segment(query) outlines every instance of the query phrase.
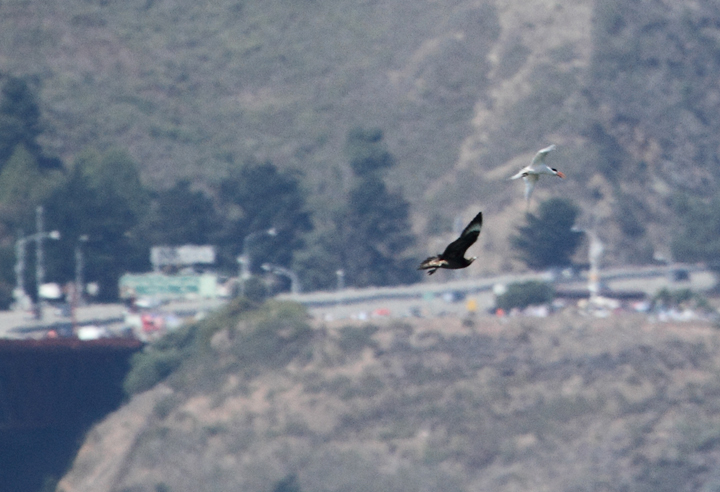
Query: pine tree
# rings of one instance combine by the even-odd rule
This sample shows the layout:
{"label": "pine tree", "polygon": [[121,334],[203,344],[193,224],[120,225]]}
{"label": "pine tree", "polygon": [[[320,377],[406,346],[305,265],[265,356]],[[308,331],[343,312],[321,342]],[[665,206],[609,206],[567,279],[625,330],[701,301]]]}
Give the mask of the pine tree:
{"label": "pine tree", "polygon": [[100,178],[107,169],[120,171],[112,165],[103,166],[103,155],[86,153],[81,160],[76,162],[64,181],[57,186],[45,202],[46,228],[50,230],[55,229],[63,232],[60,240],[47,243],[47,263],[48,277],[63,282],[74,279],[74,251],[80,236],[87,236],[88,241],[84,244],[86,281],[97,281],[100,285],[100,300],[113,300],[117,298],[117,285],[120,275],[129,271],[147,271],[149,267],[149,246],[137,233],[137,228],[143,212],[139,205],[143,203],[147,192],[140,187],[129,194],[128,182],[136,182],[132,172],[118,172],[119,176],[115,181]]}
{"label": "pine tree", "polygon": [[28,151],[23,144],[19,144],[0,173],[0,221],[10,230],[14,232],[19,229],[31,230],[34,226],[34,210],[49,195],[62,175],[59,171],[49,171],[41,169],[35,156]]}
{"label": "pine tree", "polygon": [[0,163],[5,162],[11,155],[17,146],[22,144],[36,159],[41,154],[37,139],[41,132],[40,117],[40,110],[35,95],[25,79],[16,77],[8,77],[0,90]]}
{"label": "pine tree", "polygon": [[692,199],[685,196],[679,198],[675,204],[676,211],[681,220],[681,224],[676,235],[672,239],[671,248],[674,260],[688,263],[703,262],[715,271],[720,273],[720,196],[715,196],[708,202],[698,199]]}
{"label": "pine tree", "polygon": [[414,282],[419,276],[415,268],[415,259],[403,257],[407,249],[414,245],[415,238],[411,231],[409,216],[409,203],[398,193],[389,192],[385,184],[376,173],[366,175],[358,181],[350,193],[342,229],[344,261],[348,281],[358,287],[374,285],[391,285]]}
{"label": "pine tree", "polygon": [[294,253],[292,269],[300,276],[304,291],[331,289],[337,285],[337,272],[343,269],[343,241],[340,236],[338,224],[342,223],[341,213],[335,213],[332,220],[320,225],[305,237],[305,246]]}
{"label": "pine tree", "polygon": [[119,149],[111,149],[103,153],[90,148],[83,151],[74,162],[74,166],[80,169],[83,175],[87,177],[89,186],[103,194],[109,194],[118,198],[130,208],[133,213],[139,216],[147,212],[149,204],[149,198],[147,190],[142,185],[139,166],[126,151]]}
{"label": "pine tree", "polygon": [[572,229],[579,210],[571,201],[559,198],[553,198],[540,204],[538,216],[527,212],[526,216],[527,224],[518,228],[518,233],[510,238],[512,246],[518,253],[520,259],[526,263],[528,267],[535,269],[564,266],[571,264],[571,258],[582,240],[583,233]]}
{"label": "pine tree", "polygon": [[256,234],[247,245],[252,255],[252,272],[260,273],[260,266],[266,262],[287,267],[291,265],[294,251],[298,250],[304,245],[303,236],[312,229],[311,215],[306,209],[305,194],[300,185],[299,173],[294,171],[280,171],[270,161],[262,164],[248,163],[235,171],[222,182],[218,190],[219,201],[222,214],[223,229],[218,236],[220,262],[227,268],[237,269],[236,257],[242,253],[246,238],[253,234],[272,229],[276,234]]}
{"label": "pine tree", "polygon": [[24,145],[20,144],[15,149],[11,157],[9,158],[0,175],[0,202],[9,203],[20,203],[29,204],[34,203],[41,194],[39,183],[44,179],[36,158],[26,149]]}
{"label": "pine tree", "polygon": [[330,288],[336,283],[336,271],[343,270],[348,285],[359,287],[393,285],[416,282],[420,277],[415,267],[416,259],[408,256],[408,251],[414,244],[416,239],[411,231],[409,204],[399,192],[390,192],[384,182],[382,173],[394,165],[395,160],[383,140],[383,131],[375,128],[356,128],[349,131],[345,148],[346,156],[354,175],[353,182],[346,205],[334,215],[334,224],[315,237],[311,249],[303,251],[296,263],[303,274],[304,285],[317,288]]}
{"label": "pine tree", "polygon": [[186,179],[181,179],[172,188],[159,192],[155,198],[151,213],[143,227],[152,245],[177,245],[190,244],[201,245],[213,243],[220,226],[220,220],[211,198],[201,191],[192,190],[190,181]]}

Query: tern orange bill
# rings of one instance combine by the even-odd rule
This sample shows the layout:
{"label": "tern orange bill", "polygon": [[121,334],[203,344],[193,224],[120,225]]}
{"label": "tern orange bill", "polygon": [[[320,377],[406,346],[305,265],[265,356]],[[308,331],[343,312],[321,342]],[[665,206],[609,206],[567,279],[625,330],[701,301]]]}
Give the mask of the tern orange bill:
{"label": "tern orange bill", "polygon": [[549,167],[545,162],[547,154],[555,149],[557,145],[553,144],[537,152],[530,164],[511,177],[510,179],[514,179],[523,178],[525,185],[525,190],[524,195],[525,199],[528,204],[536,183],[541,175],[545,175],[556,176],[563,179],[566,175],[554,168]]}

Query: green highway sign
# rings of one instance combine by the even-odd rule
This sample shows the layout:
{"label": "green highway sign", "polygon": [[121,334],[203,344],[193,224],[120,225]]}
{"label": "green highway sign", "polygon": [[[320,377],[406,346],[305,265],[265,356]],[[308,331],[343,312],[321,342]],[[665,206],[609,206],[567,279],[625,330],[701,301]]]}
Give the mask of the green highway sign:
{"label": "green highway sign", "polygon": [[199,297],[214,298],[217,294],[217,276],[212,274],[194,275],[167,275],[153,273],[149,274],[126,274],[121,277],[119,283],[120,294],[122,298],[139,297],[150,297],[167,299],[178,298],[195,298]]}

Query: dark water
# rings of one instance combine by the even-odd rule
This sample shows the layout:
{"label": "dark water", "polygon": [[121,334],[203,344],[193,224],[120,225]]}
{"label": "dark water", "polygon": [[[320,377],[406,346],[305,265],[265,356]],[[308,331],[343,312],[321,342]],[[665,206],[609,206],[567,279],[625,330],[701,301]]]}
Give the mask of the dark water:
{"label": "dark water", "polygon": [[93,424],[120,406],[124,399],[122,382],[129,368],[129,357],[140,347],[121,345],[75,343],[43,344],[13,344],[0,342],[0,492],[47,492],[55,490],[55,484],[68,470],[87,432]]}
{"label": "dark water", "polygon": [[3,432],[0,436],[0,489],[4,492],[16,492],[53,491],[55,483],[61,477],[71,464],[87,427],[76,423],[65,427],[9,432]]}

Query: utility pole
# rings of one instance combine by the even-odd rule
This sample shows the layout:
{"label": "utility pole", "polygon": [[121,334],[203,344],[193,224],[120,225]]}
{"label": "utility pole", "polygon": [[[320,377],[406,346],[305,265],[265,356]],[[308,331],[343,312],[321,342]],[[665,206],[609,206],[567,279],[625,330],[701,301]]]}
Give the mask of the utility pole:
{"label": "utility pole", "polygon": [[25,289],[24,274],[25,276],[25,246],[26,240],[21,230],[19,236],[15,243],[16,265],[15,263],[16,286],[13,295],[15,299],[15,309],[22,310],[26,308],[27,296]]}
{"label": "utility pole", "polygon": [[575,232],[582,232],[588,237],[590,242],[588,252],[590,268],[588,274],[589,304],[597,304],[600,293],[601,286],[600,279],[600,263],[604,250],[604,246],[602,242],[595,231],[595,220],[593,217],[592,228],[586,229],[574,227],[571,230]]}
{"label": "utility pole", "polygon": [[240,295],[244,297],[245,291],[246,281],[250,279],[252,274],[251,271],[251,256],[249,247],[252,240],[264,234],[272,236],[276,236],[278,231],[273,227],[266,230],[256,231],[249,234],[244,237],[242,253],[237,259],[240,266],[239,278],[240,286]]}
{"label": "utility pole", "polygon": [[15,268],[21,268],[24,273],[24,246],[26,241],[31,240],[35,240],[36,244],[36,292],[37,296],[36,309],[36,315],[37,319],[42,319],[42,300],[40,295],[41,287],[44,283],[45,275],[44,261],[43,240],[47,238],[59,240],[61,236],[59,231],[55,230],[48,233],[44,232],[43,207],[39,205],[36,209],[36,226],[37,232],[33,235],[26,238],[22,238],[20,245],[16,244],[16,251],[18,254],[18,263],[21,263]]}
{"label": "utility pole", "polygon": [[78,239],[75,248],[75,299],[80,306],[84,303],[84,259],[82,245],[88,241],[88,235],[81,235]]}
{"label": "utility pole", "polygon": [[44,282],[45,273],[44,266],[43,244],[44,234],[43,206],[37,206],[36,211],[36,232],[35,236],[36,244],[36,282],[37,306],[36,315],[37,319],[42,319],[43,315],[42,310],[42,302],[40,294],[41,288]]}
{"label": "utility pole", "polygon": [[44,280],[44,267],[43,260],[42,239],[48,238],[56,240],[60,239],[60,232],[55,230],[45,234],[42,213],[42,207],[36,208],[36,225],[38,229],[38,233],[28,236],[24,236],[23,231],[19,231],[15,244],[15,250],[16,260],[14,270],[16,277],[16,284],[13,294],[16,303],[14,309],[23,310],[33,307],[31,301],[25,289],[26,247],[28,241],[35,241],[37,246],[36,251],[37,256],[36,275],[38,301],[36,315],[39,313],[40,292],[40,288]]}
{"label": "utility pole", "polygon": [[600,277],[599,273],[600,269],[600,262],[604,249],[603,244],[593,229],[585,232],[590,237],[589,258],[590,268],[588,278],[589,281],[588,288],[590,295],[590,302],[597,303],[600,292]]}

